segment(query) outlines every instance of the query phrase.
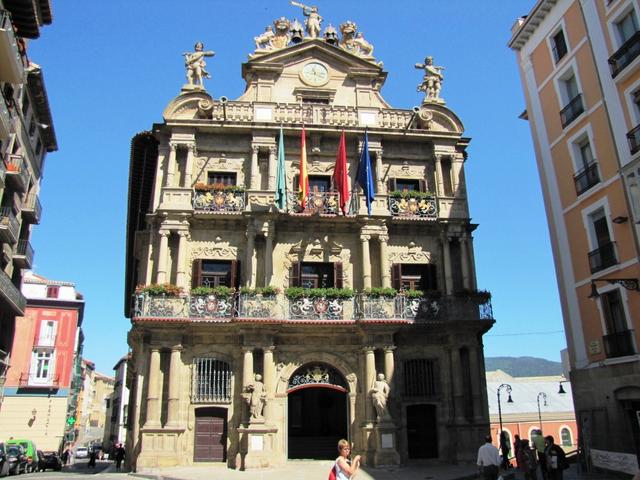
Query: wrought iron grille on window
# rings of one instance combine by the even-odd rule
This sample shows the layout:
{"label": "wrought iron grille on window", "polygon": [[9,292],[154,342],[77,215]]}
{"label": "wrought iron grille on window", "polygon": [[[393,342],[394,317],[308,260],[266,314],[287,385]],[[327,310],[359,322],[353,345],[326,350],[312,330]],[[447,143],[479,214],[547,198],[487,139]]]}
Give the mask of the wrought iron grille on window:
{"label": "wrought iron grille on window", "polygon": [[193,364],[192,402],[197,403],[210,403],[231,402],[231,381],[232,373],[228,363],[214,358],[195,358]]}
{"label": "wrought iron grille on window", "polygon": [[411,397],[427,397],[436,395],[438,382],[437,375],[437,361],[433,359],[416,359],[404,361],[404,395]]}

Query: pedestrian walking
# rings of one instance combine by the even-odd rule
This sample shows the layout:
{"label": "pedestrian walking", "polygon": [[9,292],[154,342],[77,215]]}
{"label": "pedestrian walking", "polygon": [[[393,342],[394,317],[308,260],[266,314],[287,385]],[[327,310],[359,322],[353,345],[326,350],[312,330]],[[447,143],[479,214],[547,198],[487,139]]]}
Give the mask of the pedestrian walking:
{"label": "pedestrian walking", "polygon": [[119,471],[121,470],[121,465],[123,460],[125,456],[125,450],[121,442],[116,449],[115,452],[116,470]]}
{"label": "pedestrian walking", "polygon": [[563,472],[569,466],[563,449],[554,443],[554,437],[550,435],[545,438],[545,454],[548,479],[551,480],[563,480]]}
{"label": "pedestrian walking", "polygon": [[507,433],[503,430],[500,434],[500,451],[502,456],[502,460],[501,464],[502,468],[506,470],[510,467],[509,460],[509,441],[507,437]]}
{"label": "pedestrian walking", "polygon": [[480,472],[483,476],[484,480],[497,480],[499,472],[500,460],[499,451],[492,443],[492,439],[490,435],[485,436],[485,443],[480,447],[478,451],[477,464]]}
{"label": "pedestrian walking", "polygon": [[336,460],[333,471],[334,471],[336,480],[347,480],[354,478],[360,467],[360,455],[356,455],[350,463],[348,457],[350,456],[351,450],[349,442],[342,438],[338,443],[339,456]]}
{"label": "pedestrian walking", "polygon": [[89,457],[88,468],[92,468],[95,469],[96,465],[96,461],[97,453],[95,449],[92,449]]}
{"label": "pedestrian walking", "polygon": [[547,472],[545,454],[545,442],[544,438],[542,434],[542,430],[538,429],[534,431],[535,435],[533,438],[533,443],[534,443],[538,458],[538,462],[540,466],[542,480],[547,480]]}
{"label": "pedestrian walking", "polygon": [[521,451],[521,468],[524,474],[525,480],[537,480],[537,467],[538,463],[537,458],[537,451],[529,445],[529,439],[522,439],[520,447]]}
{"label": "pedestrian walking", "polygon": [[513,448],[514,446],[514,454],[516,461],[516,466],[521,469],[521,459],[520,455],[521,449],[521,441],[520,437],[517,433],[514,437]]}

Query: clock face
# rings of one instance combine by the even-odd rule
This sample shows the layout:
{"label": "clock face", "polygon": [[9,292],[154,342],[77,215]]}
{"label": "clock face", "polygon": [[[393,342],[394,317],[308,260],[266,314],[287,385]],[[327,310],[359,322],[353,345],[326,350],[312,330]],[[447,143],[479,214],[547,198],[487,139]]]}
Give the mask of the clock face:
{"label": "clock face", "polygon": [[326,67],[320,63],[314,62],[310,62],[305,65],[302,69],[301,75],[303,80],[306,83],[313,86],[318,86],[323,85],[327,83],[329,79],[329,74]]}

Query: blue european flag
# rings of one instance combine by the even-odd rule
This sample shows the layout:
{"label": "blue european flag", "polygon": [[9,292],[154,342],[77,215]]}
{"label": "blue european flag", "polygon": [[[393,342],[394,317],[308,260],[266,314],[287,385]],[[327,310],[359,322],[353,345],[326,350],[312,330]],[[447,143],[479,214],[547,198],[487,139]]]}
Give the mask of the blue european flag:
{"label": "blue european flag", "polygon": [[365,135],[360,157],[356,178],[356,182],[362,189],[365,196],[367,207],[368,215],[371,216],[371,204],[375,197],[375,189],[372,175],[371,160],[368,145],[368,131],[365,129]]}

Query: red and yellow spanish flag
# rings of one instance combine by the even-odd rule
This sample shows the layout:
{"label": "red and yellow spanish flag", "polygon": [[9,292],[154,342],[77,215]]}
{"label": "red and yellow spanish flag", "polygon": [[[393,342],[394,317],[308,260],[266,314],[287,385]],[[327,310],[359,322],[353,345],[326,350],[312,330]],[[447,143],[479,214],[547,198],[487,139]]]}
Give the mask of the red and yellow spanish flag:
{"label": "red and yellow spanish flag", "polygon": [[299,176],[299,187],[300,205],[302,209],[306,208],[309,192],[309,184],[307,168],[306,141],[306,134],[303,126],[301,137],[300,171]]}

